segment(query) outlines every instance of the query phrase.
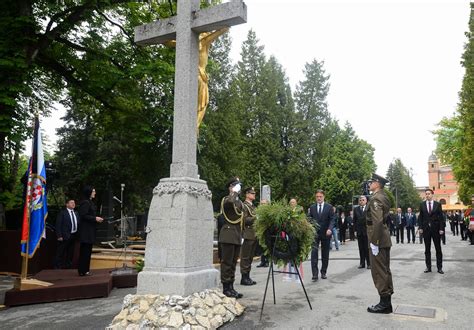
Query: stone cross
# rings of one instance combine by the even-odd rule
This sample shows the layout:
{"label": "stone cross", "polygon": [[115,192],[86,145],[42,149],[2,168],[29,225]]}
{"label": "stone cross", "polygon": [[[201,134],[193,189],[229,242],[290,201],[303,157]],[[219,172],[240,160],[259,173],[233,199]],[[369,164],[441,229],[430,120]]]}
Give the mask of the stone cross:
{"label": "stone cross", "polygon": [[178,0],[177,16],[152,22],[135,28],[135,42],[140,45],[149,45],[161,43],[171,40],[176,40],[174,112],[172,161],[169,178],[162,179],[154,190],[148,217],[148,230],[145,255],[145,267],[138,277],[137,294],[175,294],[184,296],[217,286],[218,271],[212,266],[214,222],[210,192],[205,181],[199,179],[196,161],[197,138],[196,131],[198,88],[199,33],[206,32],[246,22],[246,6],[242,0],[235,0],[200,10],[200,0]]}
{"label": "stone cross", "polygon": [[135,42],[140,45],[151,45],[176,39],[175,85],[174,106],[173,141],[171,177],[188,177],[197,178],[196,151],[197,140],[196,133],[197,109],[199,46],[199,33],[213,31],[221,28],[228,27],[246,22],[246,5],[241,1],[233,1],[204,9],[200,9],[200,0],[178,0],[177,16],[160,20],[144,25],[135,28]]}

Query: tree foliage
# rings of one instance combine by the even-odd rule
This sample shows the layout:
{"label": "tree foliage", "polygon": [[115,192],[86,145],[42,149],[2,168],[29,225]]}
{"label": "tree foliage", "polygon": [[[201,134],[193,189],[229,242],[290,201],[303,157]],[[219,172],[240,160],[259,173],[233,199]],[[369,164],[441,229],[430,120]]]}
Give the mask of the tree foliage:
{"label": "tree foliage", "polygon": [[317,188],[325,190],[327,200],[331,202],[335,206],[341,205],[346,210],[352,207],[353,196],[361,193],[361,183],[369,178],[375,170],[376,166],[373,157],[374,148],[365,141],[358,138],[350,124],[346,123],[343,130],[334,122],[333,133],[328,143],[328,149],[320,163],[322,167],[321,173],[315,183],[315,188]]}
{"label": "tree foliage", "polygon": [[[97,173],[116,178],[129,164],[143,160],[145,156],[134,158],[134,153],[148,152],[136,144],[162,144],[170,129],[172,101],[173,52],[159,47],[139,48],[133,41],[133,26],[169,15],[168,5],[162,6],[154,2],[138,3],[117,0],[59,1],[33,1],[20,0],[0,2],[0,25],[4,33],[0,36],[0,140],[0,202],[5,202],[5,196],[15,190],[16,176],[19,166],[18,162],[23,142],[28,136],[31,116],[35,113],[47,115],[52,110],[51,105],[55,100],[66,106],[68,126],[60,131],[62,139],[58,156],[62,173],[63,184],[69,184],[79,191],[80,182],[89,181],[88,173],[97,169],[88,165],[93,162],[102,170]],[[82,141],[80,150],[72,141]],[[75,158],[74,165],[68,162],[67,157]],[[139,134],[132,136],[125,134],[133,131]],[[159,150],[162,155],[170,154],[165,150]],[[86,158],[95,155],[100,157]]]}
{"label": "tree foliage", "polygon": [[[171,159],[173,106],[174,50],[161,46],[137,47],[133,41],[133,27],[172,14],[167,3],[114,1],[50,2],[42,0],[33,3],[22,0],[3,12],[7,20],[0,23],[10,35],[0,36],[1,69],[9,73],[11,80],[0,78],[0,142],[2,162],[0,188],[9,180],[13,188],[16,179],[10,179],[14,171],[18,172],[22,142],[26,137],[32,103],[41,112],[47,112],[55,100],[66,108],[65,126],[59,129],[58,149],[53,157],[60,176],[56,181],[58,190],[75,198],[84,184],[94,184],[99,192],[107,188],[119,191],[121,182],[126,184],[125,204],[129,213],[143,211],[149,204],[153,188],[160,178],[168,176]],[[229,59],[231,41],[228,35],[221,36],[211,47],[208,69],[209,75],[210,101],[198,138],[198,160],[200,177],[209,183],[215,205],[226,192],[225,183],[230,176],[240,176],[246,185],[258,187],[261,180],[272,187],[273,198],[298,197],[303,204],[312,203],[315,188],[326,189],[330,203],[345,205],[354,193],[359,193],[360,184],[374,170],[373,149],[367,142],[360,139],[347,123],[342,129],[329,112],[327,102],[330,76],[325,71],[323,62],[313,60],[305,65],[303,78],[293,94],[284,69],[274,56],[267,57],[254,31],[250,31],[241,49],[241,57],[235,66]]]}
{"label": "tree foliage", "polygon": [[390,182],[389,190],[393,195],[395,199],[395,204],[399,203],[394,207],[401,207],[404,211],[409,207],[417,209],[421,201],[417,191],[411,174],[407,168],[404,165],[400,159],[395,159],[389,166],[386,177]]}
{"label": "tree foliage", "polygon": [[459,96],[459,102],[456,113],[450,118],[443,118],[439,124],[439,128],[434,132],[437,142],[437,153],[443,162],[452,165],[454,175],[460,187],[459,192],[460,199],[468,205],[471,196],[474,192],[474,158],[473,156],[474,144],[474,44],[472,40],[474,33],[474,4],[471,2],[471,12],[469,22],[469,31],[466,33],[467,41],[461,63],[465,70],[462,86]]}

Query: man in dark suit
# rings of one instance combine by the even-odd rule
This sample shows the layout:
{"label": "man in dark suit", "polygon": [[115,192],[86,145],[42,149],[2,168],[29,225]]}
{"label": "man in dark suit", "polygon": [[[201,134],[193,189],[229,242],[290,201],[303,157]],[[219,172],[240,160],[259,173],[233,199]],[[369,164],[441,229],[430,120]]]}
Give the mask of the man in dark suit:
{"label": "man in dark suit", "polygon": [[345,245],[347,227],[348,227],[347,219],[345,216],[345,212],[341,211],[340,216],[339,215],[338,220],[339,233],[340,237],[341,245]]}
{"label": "man in dark suit", "polygon": [[416,215],[412,212],[412,208],[408,207],[407,212],[405,216],[407,224],[406,228],[407,230],[407,240],[409,244],[411,240],[414,245],[415,241],[415,231],[416,219]]}
{"label": "man in dark suit", "polygon": [[355,239],[355,235],[353,219],[353,212],[352,209],[349,213],[349,215],[347,218],[347,222],[349,230],[349,237],[351,241],[354,241]]}
{"label": "man in dark suit", "polygon": [[359,206],[354,208],[354,226],[356,233],[358,242],[360,261],[359,269],[365,268],[367,262],[367,269],[370,269],[370,261],[368,251],[368,246],[369,246],[367,234],[366,214],[367,208],[367,197],[362,194],[359,198]]}
{"label": "man in dark suit", "polygon": [[66,203],[66,208],[61,210],[57,216],[56,225],[57,246],[56,261],[55,268],[60,269],[64,268],[68,269],[72,267],[72,263],[74,251],[74,247],[76,240],[77,232],[79,224],[79,214],[75,210],[75,203],[74,199],[68,199]]}
{"label": "man in dark suit", "polygon": [[419,213],[420,227],[419,232],[423,235],[425,246],[425,260],[426,266],[425,273],[431,272],[431,242],[432,240],[435,247],[438,273],[443,274],[442,265],[441,234],[443,235],[446,226],[441,204],[433,200],[433,190],[429,189],[426,189],[425,194],[426,200],[420,204],[420,215]]}
{"label": "man in dark suit", "polygon": [[404,231],[406,224],[406,220],[401,208],[397,208],[397,213],[395,214],[396,232],[396,240],[397,244],[401,241],[402,244],[404,244]]}
{"label": "man in dark suit", "polygon": [[308,217],[320,225],[316,236],[317,236],[313,244],[311,255],[312,278],[313,282],[318,280],[318,255],[319,245],[321,245],[321,257],[322,261],[321,272],[321,279],[327,279],[326,273],[328,267],[329,255],[330,239],[332,234],[332,230],[334,226],[336,217],[332,205],[324,202],[325,195],[323,190],[317,190],[315,195],[316,199],[316,203],[310,206]]}

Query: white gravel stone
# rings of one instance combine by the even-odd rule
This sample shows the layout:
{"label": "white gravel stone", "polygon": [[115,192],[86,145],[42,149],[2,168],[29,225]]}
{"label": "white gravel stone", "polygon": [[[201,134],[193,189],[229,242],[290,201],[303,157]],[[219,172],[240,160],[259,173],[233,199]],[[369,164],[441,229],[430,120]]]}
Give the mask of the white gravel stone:
{"label": "white gravel stone", "polygon": [[245,309],[244,305],[243,307],[239,302],[236,302],[234,306],[235,306],[236,314],[238,316],[242,315]]}
{"label": "white gravel stone", "polygon": [[115,317],[107,329],[115,330],[156,329],[154,328],[167,329],[214,329],[218,328],[224,324],[233,320],[244,312],[245,308],[236,299],[223,296],[220,291],[214,290],[206,290],[199,293],[195,293],[187,297],[176,295],[170,296],[150,295],[128,295],[124,298],[122,310]]}
{"label": "white gravel stone", "polygon": [[149,306],[148,300],[144,299],[142,299],[141,301],[140,299],[139,306],[139,312],[143,314],[147,312],[148,311],[150,307]]}
{"label": "white gravel stone", "polygon": [[222,317],[226,315],[227,309],[225,308],[221,305],[216,305],[213,309],[213,311],[212,309],[213,314],[222,316]]}
{"label": "white gravel stone", "polygon": [[202,326],[207,329],[209,329],[211,326],[210,322],[208,318],[204,316],[197,315],[196,318],[197,322]]}
{"label": "white gravel stone", "polygon": [[215,315],[210,321],[210,323],[211,327],[216,329],[222,325],[223,325],[223,318],[219,315]]}
{"label": "white gravel stone", "polygon": [[146,311],[145,318],[153,322],[157,322],[158,320],[158,316],[154,308],[150,308],[147,312]]}
{"label": "white gravel stone", "polygon": [[183,323],[183,318],[181,313],[175,312],[171,312],[171,313],[167,326],[174,328],[176,328],[180,327]]}

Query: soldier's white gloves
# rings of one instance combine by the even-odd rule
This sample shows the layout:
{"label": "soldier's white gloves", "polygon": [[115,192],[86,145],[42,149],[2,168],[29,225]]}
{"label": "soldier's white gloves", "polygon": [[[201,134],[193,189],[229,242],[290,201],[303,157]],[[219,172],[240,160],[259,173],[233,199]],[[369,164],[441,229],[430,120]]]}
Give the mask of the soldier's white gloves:
{"label": "soldier's white gloves", "polygon": [[241,190],[241,184],[239,183],[235,185],[232,189],[233,192],[239,193]]}
{"label": "soldier's white gloves", "polygon": [[370,242],[371,251],[372,249],[372,254],[375,256],[377,256],[379,252],[379,247],[371,243]]}

